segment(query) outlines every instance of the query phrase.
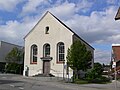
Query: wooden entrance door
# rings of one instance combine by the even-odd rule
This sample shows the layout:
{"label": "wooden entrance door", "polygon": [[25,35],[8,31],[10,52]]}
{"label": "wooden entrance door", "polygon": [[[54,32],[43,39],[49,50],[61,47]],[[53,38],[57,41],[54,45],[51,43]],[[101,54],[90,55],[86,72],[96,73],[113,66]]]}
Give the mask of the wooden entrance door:
{"label": "wooden entrance door", "polygon": [[50,74],[50,61],[45,61],[44,59],[43,64],[43,74],[47,76]]}

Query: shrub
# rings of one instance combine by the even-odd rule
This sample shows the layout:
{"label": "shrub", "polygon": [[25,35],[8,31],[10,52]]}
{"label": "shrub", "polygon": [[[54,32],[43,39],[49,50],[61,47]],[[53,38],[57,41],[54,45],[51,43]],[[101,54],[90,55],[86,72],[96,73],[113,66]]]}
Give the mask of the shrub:
{"label": "shrub", "polygon": [[15,63],[9,63],[6,68],[6,73],[11,73],[18,74],[22,74],[22,71],[23,65],[22,65]]}
{"label": "shrub", "polygon": [[94,66],[94,68],[87,72],[86,76],[86,80],[91,83],[105,83],[110,81],[110,79],[106,77],[103,77],[102,74],[103,68],[102,70],[102,65],[99,63],[95,63]]}
{"label": "shrub", "polygon": [[110,79],[106,77],[101,76],[101,77],[89,80],[88,82],[91,83],[100,83],[98,84],[102,83],[105,83],[110,82]]}

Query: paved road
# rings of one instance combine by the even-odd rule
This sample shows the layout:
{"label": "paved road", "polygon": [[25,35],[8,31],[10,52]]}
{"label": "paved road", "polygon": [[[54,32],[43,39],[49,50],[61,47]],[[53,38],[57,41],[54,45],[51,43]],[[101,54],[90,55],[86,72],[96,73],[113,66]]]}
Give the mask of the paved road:
{"label": "paved road", "polygon": [[[87,84],[81,85],[66,83],[63,82],[58,80],[60,78],[55,79],[57,78],[49,78],[45,77],[47,78],[39,77],[24,77],[19,75],[7,74],[0,74],[0,90],[115,90],[114,83],[115,82],[108,84]],[[117,82],[117,90],[120,90],[120,82]]]}

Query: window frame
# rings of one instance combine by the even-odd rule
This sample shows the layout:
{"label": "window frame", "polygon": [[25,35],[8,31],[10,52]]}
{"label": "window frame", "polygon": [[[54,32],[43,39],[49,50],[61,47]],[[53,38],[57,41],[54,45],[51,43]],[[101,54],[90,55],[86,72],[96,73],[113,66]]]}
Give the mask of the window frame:
{"label": "window frame", "polygon": [[57,45],[57,63],[64,63],[65,59],[65,44],[63,42],[59,42]]}
{"label": "window frame", "polygon": [[[43,57],[50,57],[50,51],[51,47],[50,49],[50,44],[46,43],[45,45],[44,43],[43,50]],[[46,51],[47,51],[47,52],[46,53]]]}
{"label": "window frame", "polygon": [[49,28],[50,30],[49,26],[46,26],[45,29],[45,34],[49,34]]}
{"label": "window frame", "polygon": [[30,60],[30,64],[37,64],[38,59],[37,55],[38,57],[38,48],[36,44],[33,44],[31,47]]}

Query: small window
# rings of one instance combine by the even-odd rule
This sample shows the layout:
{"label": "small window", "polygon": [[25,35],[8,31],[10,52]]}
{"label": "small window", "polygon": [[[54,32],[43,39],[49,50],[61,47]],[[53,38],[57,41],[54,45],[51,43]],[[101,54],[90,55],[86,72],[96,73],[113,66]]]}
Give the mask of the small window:
{"label": "small window", "polygon": [[48,25],[45,29],[45,34],[49,34],[49,28]]}

